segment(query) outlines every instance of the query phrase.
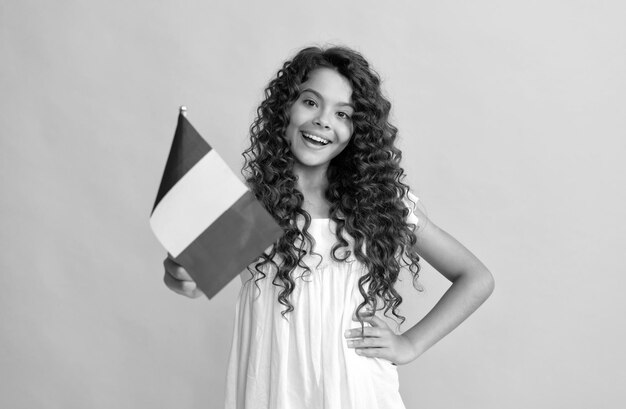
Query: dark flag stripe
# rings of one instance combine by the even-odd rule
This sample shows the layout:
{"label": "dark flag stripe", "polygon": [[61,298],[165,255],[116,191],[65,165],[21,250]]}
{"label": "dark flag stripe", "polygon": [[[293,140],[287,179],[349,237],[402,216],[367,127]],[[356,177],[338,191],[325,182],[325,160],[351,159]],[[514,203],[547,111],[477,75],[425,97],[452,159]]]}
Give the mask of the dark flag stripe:
{"label": "dark flag stripe", "polygon": [[199,160],[211,150],[211,146],[207,143],[183,115],[179,113],[178,121],[174,137],[159,189],[157,195],[152,211],[166,194]]}
{"label": "dark flag stripe", "polygon": [[211,298],[258,257],[282,235],[283,231],[273,218],[222,159],[181,114],[178,119],[178,124],[159,190],[150,217],[150,224],[156,236],[174,260],[186,269],[206,296]]}
{"label": "dark flag stripe", "polygon": [[214,295],[233,279],[233,272],[241,272],[261,255],[271,241],[275,241],[283,234],[282,230],[271,216],[255,198],[251,192],[247,191],[225,212],[198,237],[174,260],[185,268],[196,282],[199,288],[210,298]]}

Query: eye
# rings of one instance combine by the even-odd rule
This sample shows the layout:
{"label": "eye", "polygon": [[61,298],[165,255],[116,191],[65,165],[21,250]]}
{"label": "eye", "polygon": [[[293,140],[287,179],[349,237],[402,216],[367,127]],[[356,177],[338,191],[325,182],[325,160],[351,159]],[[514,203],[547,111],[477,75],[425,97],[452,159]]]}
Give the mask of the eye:
{"label": "eye", "polygon": [[350,116],[346,113],[341,111],[337,113],[337,117],[338,116],[342,119],[350,119]]}
{"label": "eye", "polygon": [[317,106],[317,104],[314,100],[310,99],[304,99],[303,102],[306,105],[313,107]]}

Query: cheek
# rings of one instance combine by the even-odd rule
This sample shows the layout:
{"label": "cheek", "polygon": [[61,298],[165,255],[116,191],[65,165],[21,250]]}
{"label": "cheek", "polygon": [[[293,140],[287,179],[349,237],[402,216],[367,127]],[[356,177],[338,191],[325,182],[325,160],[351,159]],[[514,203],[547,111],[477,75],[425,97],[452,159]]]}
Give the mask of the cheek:
{"label": "cheek", "polygon": [[305,119],[306,111],[302,109],[296,104],[295,103],[289,111],[289,126],[297,127],[298,126],[303,123]]}
{"label": "cheek", "polygon": [[353,136],[354,130],[354,126],[350,123],[351,124],[346,124],[346,125],[342,130],[342,138],[345,142],[346,144],[350,141]]}

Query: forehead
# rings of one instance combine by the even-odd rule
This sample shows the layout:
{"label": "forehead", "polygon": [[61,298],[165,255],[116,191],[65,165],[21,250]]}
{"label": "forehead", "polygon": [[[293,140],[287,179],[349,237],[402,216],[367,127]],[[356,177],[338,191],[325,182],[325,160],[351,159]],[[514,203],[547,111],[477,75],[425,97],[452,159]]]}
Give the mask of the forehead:
{"label": "forehead", "polygon": [[313,90],[320,94],[327,101],[337,103],[350,103],[353,90],[348,79],[341,75],[334,69],[324,67],[312,70],[308,75],[307,80],[300,85],[300,89],[303,91],[307,89]]}

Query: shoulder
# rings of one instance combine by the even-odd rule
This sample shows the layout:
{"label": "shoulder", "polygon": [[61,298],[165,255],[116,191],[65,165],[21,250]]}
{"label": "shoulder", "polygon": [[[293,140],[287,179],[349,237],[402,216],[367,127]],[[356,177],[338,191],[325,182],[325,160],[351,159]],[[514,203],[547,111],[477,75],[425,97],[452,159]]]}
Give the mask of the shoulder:
{"label": "shoulder", "polygon": [[426,215],[418,208],[419,198],[412,192],[408,190],[406,194],[402,199],[409,212],[406,219],[408,224],[415,225],[414,232],[416,233],[424,227],[425,227],[427,219]]}
{"label": "shoulder", "polygon": [[403,202],[406,204],[409,209],[415,209],[419,200],[419,199],[414,193],[409,190],[403,198]]}

